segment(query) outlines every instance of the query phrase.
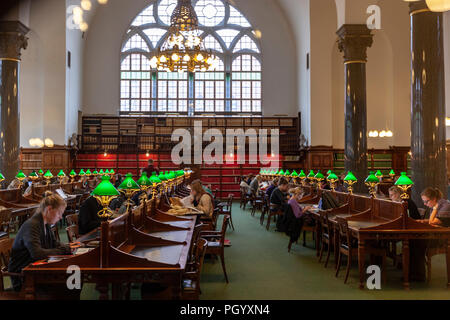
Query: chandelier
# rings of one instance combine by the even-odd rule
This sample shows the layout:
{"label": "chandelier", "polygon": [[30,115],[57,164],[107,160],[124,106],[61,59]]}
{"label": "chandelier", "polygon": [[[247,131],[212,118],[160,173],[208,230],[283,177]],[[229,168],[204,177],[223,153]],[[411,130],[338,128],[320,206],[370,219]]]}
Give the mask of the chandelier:
{"label": "chandelier", "polygon": [[212,54],[210,50],[206,50],[198,28],[199,23],[197,15],[191,3],[191,0],[178,0],[177,5],[171,17],[171,25],[167,36],[163,44],[157,49],[156,54],[150,59],[150,66],[161,71],[165,71],[172,72],[176,71],[181,72],[187,71],[192,72],[200,71],[202,72],[215,70],[219,64],[219,59]]}

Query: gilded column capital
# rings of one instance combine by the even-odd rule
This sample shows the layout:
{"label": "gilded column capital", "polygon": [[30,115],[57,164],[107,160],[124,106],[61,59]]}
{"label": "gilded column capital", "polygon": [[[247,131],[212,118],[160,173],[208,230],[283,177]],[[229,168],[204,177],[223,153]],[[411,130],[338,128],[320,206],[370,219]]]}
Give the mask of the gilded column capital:
{"label": "gilded column capital", "polygon": [[339,50],[344,53],[344,63],[363,63],[367,62],[367,48],[371,47],[373,43],[373,36],[370,29],[364,24],[345,24],[337,31],[338,39],[337,41]]}
{"label": "gilded column capital", "polygon": [[9,60],[7,59],[20,61],[21,55],[21,50],[27,48],[28,44],[28,39],[26,35],[30,30],[25,25],[18,21],[0,21],[0,59]]}

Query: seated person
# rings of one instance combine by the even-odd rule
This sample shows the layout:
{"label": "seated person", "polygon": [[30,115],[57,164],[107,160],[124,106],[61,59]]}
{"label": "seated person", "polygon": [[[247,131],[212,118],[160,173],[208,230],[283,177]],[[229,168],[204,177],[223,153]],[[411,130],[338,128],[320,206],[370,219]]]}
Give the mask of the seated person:
{"label": "seated person", "polygon": [[249,190],[248,191],[249,195],[253,195],[256,196],[258,192],[259,188],[259,185],[262,179],[263,178],[259,175],[257,175],[251,182],[249,186]]}
{"label": "seated person", "polygon": [[422,221],[431,225],[441,226],[446,227],[450,227],[450,201],[443,198],[443,194],[439,189],[435,188],[427,188],[421,193],[421,197],[423,202],[426,206],[432,210],[429,219]]}
{"label": "seated person", "polygon": [[276,188],[278,187],[278,183],[279,179],[277,178],[275,178],[271,183],[267,189],[266,190],[266,196],[267,196],[269,200],[270,198],[272,193],[275,189]]}
{"label": "seated person", "polygon": [[[420,220],[421,218],[420,214],[416,205],[412,200],[408,198],[407,200],[408,206],[408,213],[411,218],[416,220]],[[389,190],[389,198],[394,202],[401,202],[404,200],[401,198],[402,190],[398,187],[396,186],[392,186]]]}
{"label": "seated person", "polygon": [[102,207],[95,198],[91,196],[83,202],[80,207],[79,214],[79,234],[82,235],[86,234],[98,228],[105,219],[98,216],[98,212],[102,210]]}
{"label": "seated person", "polygon": [[13,179],[9,185],[8,184],[7,190],[18,189],[20,185],[20,181],[16,178],[14,179]]}
{"label": "seated person", "polygon": [[288,190],[288,181],[283,177],[281,177],[279,181],[279,187],[275,188],[271,195],[270,199],[270,203],[273,205],[271,209],[273,211],[277,211],[281,210],[283,213],[287,208],[287,203],[286,194]]}
{"label": "seated person", "polygon": [[[56,240],[54,234],[51,229],[51,225],[55,224],[61,219],[66,207],[66,202],[58,195],[51,192],[47,191],[39,206],[36,213],[22,225],[14,241],[9,264],[8,271],[14,273],[19,273],[29,264],[39,260],[45,259],[52,255],[64,255],[71,254],[71,250],[69,246],[63,246]],[[21,278],[16,277],[12,277],[12,283],[15,291],[20,291],[22,286]]]}
{"label": "seated person", "polygon": [[245,180],[248,185],[250,185],[254,178],[254,175],[253,174],[249,174],[247,177],[247,179]]}
{"label": "seated person", "polygon": [[304,215],[304,213],[312,208],[313,207],[309,206],[302,208],[299,203],[299,201],[303,198],[304,194],[301,188],[294,188],[296,189],[292,189],[288,192],[293,195],[292,196],[288,203],[290,205],[294,215],[297,218],[302,218]]}
{"label": "seated person", "polygon": [[183,200],[184,203],[188,202],[193,207],[202,212],[207,216],[210,217],[212,216],[214,209],[212,198],[204,189],[200,181],[201,180],[196,180],[191,183],[191,195],[184,199]]}
{"label": "seated person", "polygon": [[242,179],[240,184],[240,188],[244,190],[243,191],[247,194],[249,193],[250,187],[245,178],[245,177],[240,178]]}

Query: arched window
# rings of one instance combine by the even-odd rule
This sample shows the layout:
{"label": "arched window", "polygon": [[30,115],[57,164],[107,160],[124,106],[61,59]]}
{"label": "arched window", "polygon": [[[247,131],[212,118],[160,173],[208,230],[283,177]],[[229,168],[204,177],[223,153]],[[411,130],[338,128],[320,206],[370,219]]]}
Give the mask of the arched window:
{"label": "arched window", "polygon": [[206,48],[211,50],[221,60],[218,69],[208,72],[184,73],[159,71],[150,67],[151,53],[164,42],[169,28],[171,16],[178,0],[156,0],[139,14],[132,22],[123,42],[121,52],[120,115],[141,114],[201,114],[212,113],[221,114],[244,113],[261,114],[262,109],[261,74],[261,51],[259,42],[249,22],[239,11],[224,0],[191,0],[198,16],[201,34]]}

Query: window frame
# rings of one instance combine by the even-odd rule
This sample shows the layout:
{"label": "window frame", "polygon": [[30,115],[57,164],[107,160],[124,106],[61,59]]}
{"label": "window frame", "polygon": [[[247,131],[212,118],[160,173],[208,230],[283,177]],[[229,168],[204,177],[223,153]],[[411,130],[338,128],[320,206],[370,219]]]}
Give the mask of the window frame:
{"label": "window frame", "polygon": [[[251,27],[245,27],[234,24],[227,24],[230,17],[230,4],[223,0],[214,0],[222,2],[225,8],[224,19],[216,26],[208,27],[200,25],[198,30],[202,31],[201,37],[203,40],[210,35],[220,44],[223,52],[212,50],[210,51],[223,61],[224,71],[210,71],[223,73],[223,80],[210,80],[196,79],[195,73],[187,73],[187,99],[179,97],[179,81],[185,80],[177,80],[177,99],[169,99],[168,85],[170,80],[166,80],[166,111],[159,111],[159,80],[159,74],[168,72],[150,69],[150,98],[142,99],[142,88],[140,94],[140,111],[131,111],[131,100],[137,100],[131,98],[132,91],[131,86],[133,79],[123,79],[122,63],[129,55],[138,54],[145,56],[149,60],[152,56],[152,52],[165,41],[169,27],[163,23],[158,14],[158,8],[162,0],[155,0],[149,4],[133,18],[122,42],[120,56],[119,97],[119,116],[146,115],[169,115],[173,114],[180,115],[236,115],[243,114],[262,115],[263,105],[263,94],[262,89],[263,83],[263,58],[260,41],[255,36],[249,20],[242,15],[249,23]],[[261,95],[259,99],[253,99],[252,89],[254,81],[250,80],[250,99],[244,99],[241,94],[239,99],[234,99],[232,95],[233,89],[232,65],[234,60],[243,55],[250,55],[256,58],[261,65],[260,80],[254,80],[259,82]],[[203,98],[196,98],[196,81],[203,81],[203,88],[206,88],[206,81],[214,81],[214,99],[206,98],[205,91],[203,93]],[[124,51],[127,42],[135,35],[139,35],[148,46],[149,52],[136,48]],[[148,7],[152,6],[153,17],[156,22],[148,23],[137,26],[131,25]],[[259,52],[247,49],[234,52],[236,45],[244,36],[248,36],[256,45]],[[166,29],[166,34],[162,35],[155,46],[143,30],[152,29]],[[228,47],[217,31],[224,29],[231,29],[239,31]],[[232,111],[233,100],[243,100],[250,100],[251,111]],[[122,81],[129,81],[129,98],[122,98]],[[224,97],[217,98],[217,83],[223,81]],[[214,100],[214,111],[205,111],[205,102]],[[142,100],[150,100],[150,111],[142,111]],[[169,100],[176,100],[177,111],[168,111]],[[122,111],[122,100],[129,100],[128,111]],[[195,110],[196,101],[203,101],[203,111]],[[253,100],[259,101],[260,111],[253,111]],[[180,111],[180,101],[187,100],[187,109]],[[223,110],[217,111],[217,101],[223,101]],[[200,0],[191,0],[194,8]],[[142,81],[147,79],[140,79],[141,89]],[[242,80],[239,81],[242,89]],[[240,13],[239,9],[233,7]],[[209,71],[204,73],[208,75]]]}

